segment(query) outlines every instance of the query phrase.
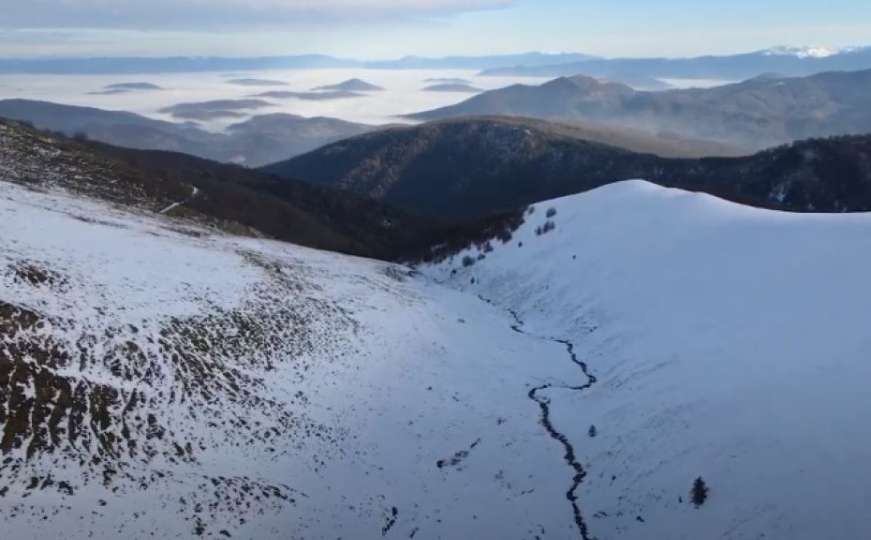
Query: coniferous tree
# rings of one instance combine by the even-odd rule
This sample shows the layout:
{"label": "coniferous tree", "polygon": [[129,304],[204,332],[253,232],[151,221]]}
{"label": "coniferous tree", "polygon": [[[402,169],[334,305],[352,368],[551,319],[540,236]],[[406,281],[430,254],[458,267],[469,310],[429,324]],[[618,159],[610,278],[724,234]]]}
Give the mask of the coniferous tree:
{"label": "coniferous tree", "polygon": [[702,477],[698,477],[694,482],[690,494],[692,503],[698,508],[704,504],[707,499],[709,493],[709,489]]}

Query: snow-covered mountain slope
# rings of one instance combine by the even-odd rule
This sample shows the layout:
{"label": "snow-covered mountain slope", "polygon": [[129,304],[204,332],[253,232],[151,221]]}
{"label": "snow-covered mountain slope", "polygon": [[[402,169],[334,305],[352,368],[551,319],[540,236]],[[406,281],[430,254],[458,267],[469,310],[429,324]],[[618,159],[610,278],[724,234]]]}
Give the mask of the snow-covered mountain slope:
{"label": "snow-covered mountain slope", "polygon": [[278,242],[232,236],[145,210],[125,209],[65,191],[60,183],[49,187],[0,182],[0,521],[3,538],[188,538],[192,536],[250,538],[494,538],[577,537],[577,527],[565,494],[572,480],[559,447],[540,424],[541,408],[527,396],[531,388],[548,381],[578,380],[581,374],[562,344],[514,332],[511,316],[469,294],[442,287],[404,267],[307,249]]}
{"label": "snow-covered mountain slope", "polygon": [[[378,538],[790,539],[867,537],[868,445],[871,293],[865,285],[871,266],[871,215],[795,215],[750,209],[703,196],[630,181],[536,206],[508,243],[494,242],[422,271],[255,238],[233,236],[203,224],[158,213],[176,199],[140,197],[111,169],[58,162],[49,171],[40,152],[16,153],[0,161],[0,517],[4,538],[187,538],[193,536],[269,539]],[[710,485],[710,499],[697,510],[686,493],[699,475]]]}
{"label": "snow-covered mountain slope", "polygon": [[[576,494],[591,535],[601,539],[771,539],[868,538],[871,472],[868,463],[871,411],[868,383],[871,378],[871,215],[798,215],[742,207],[705,195],[665,189],[636,180],[536,205],[509,243],[470,250],[426,271],[446,283],[515,311],[525,332],[571,340],[578,360],[586,362],[597,383],[582,391],[555,387],[547,390],[552,424],[572,445],[578,461],[587,474]],[[688,491],[697,476],[702,476],[710,488],[709,500],[698,510],[689,504]]]}

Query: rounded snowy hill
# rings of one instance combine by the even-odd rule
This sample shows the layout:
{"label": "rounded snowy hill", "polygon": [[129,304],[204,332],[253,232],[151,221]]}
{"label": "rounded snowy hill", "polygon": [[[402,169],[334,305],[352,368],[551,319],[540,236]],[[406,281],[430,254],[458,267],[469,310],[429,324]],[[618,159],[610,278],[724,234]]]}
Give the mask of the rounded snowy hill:
{"label": "rounded snowy hill", "polygon": [[[627,181],[582,194],[538,204],[528,210],[525,223],[506,244],[499,241],[463,252],[430,271],[446,284],[514,310],[530,333],[569,339],[598,382],[584,392],[550,391],[552,423],[568,437],[587,473],[577,496],[591,535],[601,539],[775,538],[779,539],[860,538],[869,536],[867,487],[871,481],[867,460],[871,403],[866,385],[871,378],[871,287],[871,214],[792,214],[743,207],[702,194],[666,189],[641,181]],[[702,477],[710,490],[708,500],[698,509],[689,503],[689,491],[696,477]]]}

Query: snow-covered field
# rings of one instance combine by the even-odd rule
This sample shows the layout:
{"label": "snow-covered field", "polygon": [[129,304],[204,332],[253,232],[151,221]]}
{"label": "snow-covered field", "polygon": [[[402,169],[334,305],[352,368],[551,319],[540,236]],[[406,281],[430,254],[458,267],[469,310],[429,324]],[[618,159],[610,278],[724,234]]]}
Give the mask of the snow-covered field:
{"label": "snow-covered field", "polygon": [[[165,216],[120,209],[52,187],[47,192],[0,181],[0,452],[0,512],[4,538],[186,538],[195,535],[242,538],[416,538],[778,539],[866,538],[871,470],[867,465],[871,403],[866,389],[871,371],[871,288],[871,217],[867,215],[793,215],[745,208],[702,196],[631,181],[536,206],[509,243],[495,242],[473,266],[463,266],[463,256],[419,270],[205,230]],[[707,504],[696,510],[687,499],[695,477],[703,476],[712,490]],[[535,234],[550,219],[556,229]]]}

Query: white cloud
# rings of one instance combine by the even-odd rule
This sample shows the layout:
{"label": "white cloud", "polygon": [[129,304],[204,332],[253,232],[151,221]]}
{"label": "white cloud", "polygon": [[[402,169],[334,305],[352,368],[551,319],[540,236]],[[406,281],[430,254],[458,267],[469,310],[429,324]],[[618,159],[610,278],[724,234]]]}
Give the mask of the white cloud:
{"label": "white cloud", "polygon": [[0,27],[13,28],[103,27],[134,28],[164,28],[179,27],[196,28],[222,26],[281,25],[319,21],[354,21],[400,17],[428,17],[507,7],[513,4],[514,0],[100,0],[27,0],[6,11],[0,19]]}

